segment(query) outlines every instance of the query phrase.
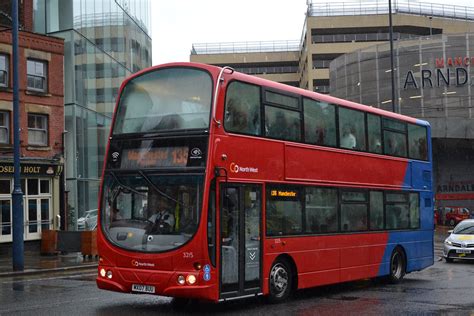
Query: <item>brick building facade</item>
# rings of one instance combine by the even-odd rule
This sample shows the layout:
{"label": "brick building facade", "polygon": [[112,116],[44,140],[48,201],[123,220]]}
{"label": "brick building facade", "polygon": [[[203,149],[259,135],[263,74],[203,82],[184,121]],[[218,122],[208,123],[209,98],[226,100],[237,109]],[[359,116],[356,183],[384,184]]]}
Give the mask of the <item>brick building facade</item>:
{"label": "brick building facade", "polygon": [[[19,35],[19,90],[20,125],[21,179],[24,198],[25,240],[40,239],[42,230],[59,227],[59,216],[64,206],[64,181],[62,177],[64,161],[63,157],[64,147],[63,138],[64,134],[64,73],[63,69],[64,44],[62,39],[21,31]],[[13,114],[12,35],[10,30],[5,29],[0,35],[0,242],[8,242],[12,240],[12,205],[11,194],[13,186]]]}

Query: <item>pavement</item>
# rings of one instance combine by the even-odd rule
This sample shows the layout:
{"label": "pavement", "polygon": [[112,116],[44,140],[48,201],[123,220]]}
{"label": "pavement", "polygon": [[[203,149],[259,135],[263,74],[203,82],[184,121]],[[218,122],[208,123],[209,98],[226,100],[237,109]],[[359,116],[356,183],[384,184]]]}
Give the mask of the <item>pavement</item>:
{"label": "pavement", "polygon": [[[88,272],[95,271],[98,265],[98,257],[83,256],[80,252],[65,253],[61,253],[50,255],[40,255],[40,241],[36,242],[29,242],[25,243],[24,260],[24,271],[13,271],[12,254],[11,244],[0,246],[0,279],[5,277],[20,276],[49,273],[74,271],[81,272]],[[449,233],[447,232],[452,227],[441,226],[437,226],[435,232],[435,259],[439,260],[441,255],[443,242]]]}
{"label": "pavement", "polygon": [[73,271],[81,272],[82,271],[94,271],[97,269],[98,261],[98,257],[83,256],[80,252],[60,253],[48,255],[40,255],[40,242],[25,242],[24,257],[24,271],[13,271],[12,253],[11,244],[0,247],[0,279],[2,278],[16,276],[22,276],[47,273],[51,273]]}

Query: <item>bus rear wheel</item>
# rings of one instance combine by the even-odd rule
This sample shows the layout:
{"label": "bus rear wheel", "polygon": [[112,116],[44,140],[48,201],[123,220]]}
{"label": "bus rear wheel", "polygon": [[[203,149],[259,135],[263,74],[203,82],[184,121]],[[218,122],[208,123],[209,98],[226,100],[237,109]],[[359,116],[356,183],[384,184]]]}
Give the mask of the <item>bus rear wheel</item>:
{"label": "bus rear wheel", "polygon": [[293,278],[292,271],[290,265],[287,260],[282,258],[276,260],[272,266],[270,273],[269,280],[269,295],[268,299],[270,303],[278,303],[283,301],[287,299],[290,295],[292,291],[293,282]]}
{"label": "bus rear wheel", "polygon": [[390,261],[390,271],[389,280],[390,282],[395,284],[400,282],[403,278],[406,272],[406,262],[405,257],[403,252],[400,248],[396,248],[392,253]]}

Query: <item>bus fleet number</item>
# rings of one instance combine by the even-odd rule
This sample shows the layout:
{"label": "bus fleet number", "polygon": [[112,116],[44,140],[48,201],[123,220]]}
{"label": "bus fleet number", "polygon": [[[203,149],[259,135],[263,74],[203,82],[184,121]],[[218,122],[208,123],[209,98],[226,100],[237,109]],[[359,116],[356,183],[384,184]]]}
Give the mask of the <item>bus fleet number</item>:
{"label": "bus fleet number", "polygon": [[192,258],[194,257],[193,252],[183,252],[183,258]]}

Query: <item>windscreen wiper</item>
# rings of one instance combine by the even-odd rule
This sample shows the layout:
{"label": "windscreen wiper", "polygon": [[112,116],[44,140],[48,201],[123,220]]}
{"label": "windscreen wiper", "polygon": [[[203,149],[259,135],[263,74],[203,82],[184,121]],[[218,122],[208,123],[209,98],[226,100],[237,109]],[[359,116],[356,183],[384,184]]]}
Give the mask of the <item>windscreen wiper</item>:
{"label": "windscreen wiper", "polygon": [[142,196],[146,196],[147,195],[142,192],[138,191],[135,189],[131,187],[126,185],[121,182],[113,171],[109,171],[109,172],[117,182],[119,184],[119,188],[120,187],[115,196],[113,196],[113,200],[115,200],[116,196],[117,195],[118,195],[121,190],[119,189],[122,188],[128,190],[134,193]]}
{"label": "windscreen wiper", "polygon": [[158,193],[168,199],[178,204],[183,207],[186,207],[186,205],[178,200],[175,199],[158,188],[144,172],[140,170],[138,172],[153,189]]}

